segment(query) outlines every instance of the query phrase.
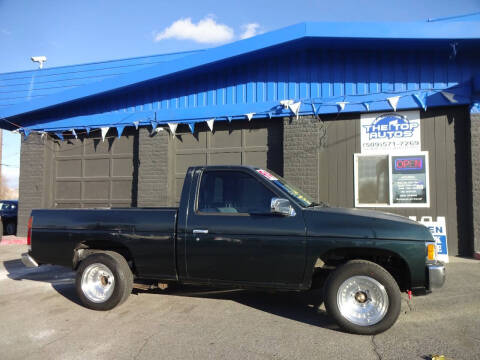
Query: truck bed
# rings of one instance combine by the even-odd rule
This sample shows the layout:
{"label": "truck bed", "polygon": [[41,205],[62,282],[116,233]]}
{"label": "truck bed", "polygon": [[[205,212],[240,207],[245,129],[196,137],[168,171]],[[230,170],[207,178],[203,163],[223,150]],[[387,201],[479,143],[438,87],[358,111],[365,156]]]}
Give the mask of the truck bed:
{"label": "truck bed", "polygon": [[121,244],[123,251],[130,253],[135,262],[136,275],[142,277],[176,278],[175,253],[175,231],[178,208],[118,208],[86,209],[64,209],[32,210],[33,219],[32,236],[35,240],[32,243],[32,254],[39,263],[44,263],[71,266],[75,249],[83,247],[108,248],[113,243]]}

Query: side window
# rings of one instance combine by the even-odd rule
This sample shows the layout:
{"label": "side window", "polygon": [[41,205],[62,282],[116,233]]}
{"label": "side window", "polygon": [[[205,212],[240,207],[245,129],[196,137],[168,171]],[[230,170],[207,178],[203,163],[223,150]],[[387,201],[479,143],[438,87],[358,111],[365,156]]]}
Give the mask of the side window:
{"label": "side window", "polygon": [[212,213],[265,213],[270,212],[270,203],[272,198],[277,196],[255,178],[246,173],[238,171],[207,171],[203,173],[199,189],[197,209],[199,212]]}

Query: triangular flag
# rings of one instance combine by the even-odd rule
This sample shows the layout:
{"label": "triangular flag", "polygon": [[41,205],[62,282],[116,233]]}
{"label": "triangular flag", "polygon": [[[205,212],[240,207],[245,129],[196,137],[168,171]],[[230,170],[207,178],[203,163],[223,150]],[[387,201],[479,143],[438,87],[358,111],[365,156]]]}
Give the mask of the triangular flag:
{"label": "triangular flag", "polygon": [[272,113],[270,112],[268,112],[268,116],[270,120],[272,117]]}
{"label": "triangular flag", "polygon": [[61,131],[57,131],[59,132],[55,132],[56,136],[63,141],[64,139],[63,135]]}
{"label": "triangular flag", "polygon": [[397,107],[400,97],[401,96],[393,96],[395,97],[391,97],[387,98],[387,100],[392,108],[396,112]]}
{"label": "triangular flag", "polygon": [[343,111],[345,108],[346,104],[348,104],[348,102],[338,102],[336,103],[339,109],[339,112]]}
{"label": "triangular flag", "polygon": [[87,134],[88,137],[90,133],[90,127],[86,127],[85,129]]}
{"label": "triangular flag", "polygon": [[194,122],[191,122],[187,123],[189,127],[192,134],[194,134],[195,128],[195,124]]}
{"label": "triangular flag", "polygon": [[23,128],[23,132],[24,132],[25,139],[28,138],[28,137],[31,132],[31,130],[27,128]]}
{"label": "triangular flag", "polygon": [[209,128],[212,133],[213,131],[213,127],[215,119],[213,118],[211,119],[206,121]]}
{"label": "triangular flag", "polygon": [[370,110],[370,103],[368,102],[364,102],[363,104],[367,111],[368,113]]}
{"label": "triangular flag", "polygon": [[281,100],[280,103],[285,109],[288,109],[290,105],[291,105],[295,102],[292,100]]}
{"label": "triangular flag", "polygon": [[117,131],[117,135],[119,139],[120,138],[122,134],[125,127],[125,125],[117,125],[116,127]]}
{"label": "triangular flag", "polygon": [[297,103],[289,104],[289,108],[296,116],[298,120],[299,111],[301,106],[301,102],[295,102]]}
{"label": "triangular flag", "polygon": [[175,136],[176,131],[178,124],[176,123],[168,123],[169,128],[171,133],[172,133],[172,136]]}
{"label": "triangular flag", "polygon": [[227,117],[228,122],[231,122],[232,121],[232,117],[230,116]]}
{"label": "triangular flag", "polygon": [[244,115],[247,117],[248,121],[252,121],[251,120],[253,117],[255,113],[248,113]]}
{"label": "triangular flag", "polygon": [[311,104],[314,115],[317,115],[317,109],[314,103]]}
{"label": "triangular flag", "polygon": [[454,98],[456,94],[444,91],[441,91],[441,94],[451,103],[459,103],[457,102],[459,101]]}
{"label": "triangular flag", "polygon": [[40,133],[41,135],[41,140],[42,140],[46,137],[47,133],[46,132],[42,132]]}
{"label": "triangular flag", "polygon": [[158,124],[156,121],[152,120],[151,123],[152,129],[152,133],[153,131],[153,130],[157,128]]}
{"label": "triangular flag", "polygon": [[424,110],[425,112],[427,109],[427,93],[425,92],[421,92],[423,93],[414,93],[413,96],[419,104]]}
{"label": "triangular flag", "polygon": [[139,122],[140,121],[133,121],[133,125],[134,125],[136,130],[138,130]]}
{"label": "triangular flag", "polygon": [[104,141],[107,133],[109,129],[109,127],[102,127],[101,130],[102,141]]}
{"label": "triangular flag", "polygon": [[78,139],[78,137],[75,131],[75,129],[71,129],[72,135],[76,138],[74,139]]}

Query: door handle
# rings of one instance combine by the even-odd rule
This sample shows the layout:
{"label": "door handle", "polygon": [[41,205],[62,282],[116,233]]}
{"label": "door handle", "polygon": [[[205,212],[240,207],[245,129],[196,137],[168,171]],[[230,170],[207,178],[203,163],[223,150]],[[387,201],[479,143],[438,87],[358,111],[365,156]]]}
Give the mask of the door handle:
{"label": "door handle", "polygon": [[209,231],[206,229],[193,229],[193,233],[196,234],[208,234]]}

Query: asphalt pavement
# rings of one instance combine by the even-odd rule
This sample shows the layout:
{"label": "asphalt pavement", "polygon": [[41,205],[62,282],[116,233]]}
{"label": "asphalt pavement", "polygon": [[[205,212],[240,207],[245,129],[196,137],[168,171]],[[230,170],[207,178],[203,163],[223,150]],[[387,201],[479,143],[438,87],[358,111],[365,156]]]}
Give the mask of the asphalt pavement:
{"label": "asphalt pavement", "polygon": [[341,332],[325,312],[319,292],[295,293],[264,293],[240,290],[220,290],[190,287],[176,287],[161,291],[138,291],[130,296],[126,303],[109,312],[98,312],[86,309],[79,304],[74,287],[74,273],[65,268],[54,266],[43,266],[32,269],[25,268],[18,257],[27,250],[25,245],[1,245],[0,250],[0,359],[245,359],[428,359],[435,354],[444,355],[448,359],[480,359],[480,260],[453,258],[447,269],[447,280],[444,287],[427,296],[415,297],[410,301],[404,294],[400,318],[390,330],[375,336],[360,336]]}

